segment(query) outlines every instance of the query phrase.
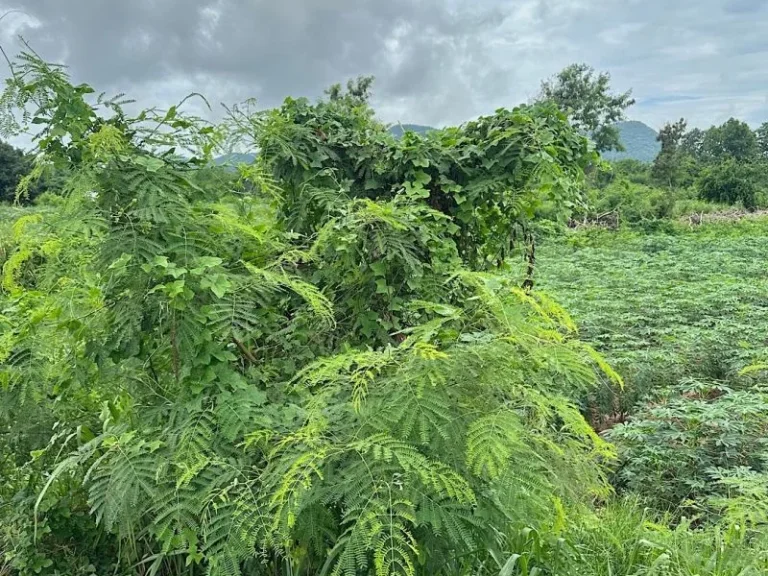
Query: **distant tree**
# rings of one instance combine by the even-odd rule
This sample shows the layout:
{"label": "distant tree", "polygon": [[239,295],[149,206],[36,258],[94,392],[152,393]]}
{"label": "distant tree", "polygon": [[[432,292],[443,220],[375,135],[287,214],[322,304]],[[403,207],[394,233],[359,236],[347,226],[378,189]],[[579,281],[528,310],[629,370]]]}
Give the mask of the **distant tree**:
{"label": "distant tree", "polygon": [[16,197],[16,189],[22,177],[31,171],[31,161],[22,151],[4,142],[0,142],[0,201],[11,202],[15,201]]}
{"label": "distant tree", "polygon": [[683,118],[682,118],[676,122],[665,124],[658,134],[657,139],[661,144],[661,153],[665,152],[676,151],[679,147],[686,133],[687,127],[687,121]]}
{"label": "distant tree", "polygon": [[758,148],[761,157],[768,160],[768,122],[764,122],[755,132],[756,138],[757,138]]}
{"label": "distant tree", "polygon": [[625,178],[630,182],[637,184],[649,184],[649,164],[635,159],[627,158],[612,163],[616,175]]}
{"label": "distant tree", "polygon": [[553,101],[567,114],[574,127],[590,134],[598,151],[603,152],[612,150],[623,151],[618,131],[614,124],[625,119],[625,110],[635,103],[630,90],[620,94],[615,94],[610,91],[610,74],[606,72],[596,73],[593,68],[585,64],[572,64],[549,80],[542,82],[539,99]]}
{"label": "distant tree", "polygon": [[607,165],[599,167],[594,171],[589,174],[590,182],[592,186],[603,189],[613,183],[621,180],[625,180],[631,183],[647,185],[650,184],[650,167],[648,163],[632,158],[627,158],[608,162]]}
{"label": "distant tree", "polygon": [[705,200],[730,204],[735,204],[739,202],[750,211],[756,207],[758,174],[754,163],[741,163],[730,157],[705,169],[698,183],[699,196]]}
{"label": "distant tree", "polygon": [[346,99],[352,103],[364,104],[369,102],[375,77],[374,76],[360,76],[357,78],[348,80],[345,92],[341,84],[334,84],[324,92],[332,102]]}
{"label": "distant tree", "polygon": [[680,150],[685,154],[697,160],[701,158],[703,147],[703,143],[705,132],[698,128],[694,128],[686,133],[680,141]]}
{"label": "distant tree", "polygon": [[682,169],[684,152],[681,151],[681,144],[686,133],[687,121],[682,118],[676,122],[665,124],[658,134],[657,139],[661,144],[661,150],[654,161],[652,169],[652,177],[658,183],[672,187],[679,185],[683,175]]}
{"label": "distant tree", "polygon": [[758,138],[747,124],[734,118],[733,117],[720,126],[714,126],[706,131],[702,143],[702,154],[709,161],[720,162],[728,157],[740,162],[755,160],[759,156]]}

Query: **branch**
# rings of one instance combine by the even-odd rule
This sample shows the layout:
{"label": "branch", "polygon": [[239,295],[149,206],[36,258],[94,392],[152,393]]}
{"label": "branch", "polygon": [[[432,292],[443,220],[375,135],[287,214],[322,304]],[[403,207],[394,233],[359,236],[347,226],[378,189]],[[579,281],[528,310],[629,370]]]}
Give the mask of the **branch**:
{"label": "branch", "polygon": [[239,340],[233,336],[232,340],[236,345],[242,354],[250,363],[254,364],[259,363],[251,351]]}

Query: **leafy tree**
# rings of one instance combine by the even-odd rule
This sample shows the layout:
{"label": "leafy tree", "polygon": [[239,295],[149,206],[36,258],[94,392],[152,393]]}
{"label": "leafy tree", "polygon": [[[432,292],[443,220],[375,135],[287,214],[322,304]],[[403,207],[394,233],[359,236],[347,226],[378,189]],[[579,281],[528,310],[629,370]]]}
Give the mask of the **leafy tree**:
{"label": "leafy tree", "polygon": [[598,151],[623,150],[619,137],[619,133],[614,124],[619,121],[625,119],[625,110],[636,102],[631,96],[631,90],[620,94],[610,93],[610,74],[604,72],[598,73],[591,67],[585,64],[572,64],[561,71],[553,78],[542,83],[539,100],[551,101],[567,113],[573,125],[578,129],[589,134],[594,141]]}
{"label": "leafy tree", "polygon": [[[4,142],[0,142],[0,201],[11,202],[16,201],[18,185],[22,178],[30,172],[32,163],[30,159],[20,150]],[[21,202],[33,198],[20,198]]]}
{"label": "leafy tree", "polygon": [[662,147],[660,153],[654,161],[652,169],[652,176],[655,181],[670,188],[689,185],[693,183],[694,179],[693,175],[696,171],[693,157],[684,145],[687,135],[686,131],[687,123],[684,118],[674,123],[667,123],[659,132],[658,139]]}
{"label": "leafy tree", "polygon": [[346,88],[346,93],[342,88],[341,84],[335,84],[325,91],[325,93],[330,101],[337,101],[345,99],[350,103],[364,105],[368,103],[369,101],[374,80],[374,76],[361,76],[354,80],[348,80]]}
{"label": "leafy tree", "polygon": [[764,159],[768,158],[768,122],[765,122],[755,131],[760,155]]}
{"label": "leafy tree", "polygon": [[[0,427],[0,460],[3,464],[2,543],[19,573],[114,573],[191,574],[469,574],[512,552],[507,538],[523,526],[551,524],[552,508],[562,517],[607,490],[600,464],[613,456],[610,448],[586,423],[573,400],[598,383],[599,374],[620,380],[595,351],[578,340],[570,317],[548,298],[488,270],[546,199],[564,208],[577,199],[583,166],[594,159],[586,142],[553,107],[543,106],[506,111],[424,138],[411,134],[395,141],[360,98],[339,96],[316,104],[289,98],[279,110],[253,114],[235,109],[227,126],[209,126],[172,108],[129,116],[113,101],[92,103],[90,86],[73,86],[63,70],[25,53],[2,101],[25,108],[35,103],[40,161],[69,166],[66,200],[58,210],[27,214],[14,223],[11,250],[3,267],[0,351]],[[259,162],[239,168],[239,181],[222,181],[207,171],[217,143],[227,136],[259,142]],[[84,538],[59,529],[58,517],[82,515]],[[190,158],[172,153],[179,146],[191,149]]]}
{"label": "leafy tree", "polygon": [[718,162],[728,158],[741,162],[751,161],[757,158],[759,149],[757,136],[745,122],[732,118],[720,126],[714,126],[705,132],[701,145],[704,158],[711,162]]}
{"label": "leafy tree", "polygon": [[687,125],[687,121],[682,118],[674,123],[667,123],[660,131],[657,140],[661,143],[662,149],[662,153],[667,152],[674,152],[680,145],[686,133]]}
{"label": "leafy tree", "polygon": [[680,142],[680,150],[685,154],[697,160],[701,159],[703,152],[703,143],[705,135],[705,132],[698,128],[695,128],[685,133]]}

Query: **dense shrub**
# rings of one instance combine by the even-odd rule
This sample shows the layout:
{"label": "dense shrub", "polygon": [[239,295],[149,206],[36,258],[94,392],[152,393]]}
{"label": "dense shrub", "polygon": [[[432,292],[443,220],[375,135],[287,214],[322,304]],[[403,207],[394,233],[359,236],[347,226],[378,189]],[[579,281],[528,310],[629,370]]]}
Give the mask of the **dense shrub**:
{"label": "dense shrub", "polygon": [[756,168],[753,164],[738,163],[733,159],[729,159],[705,169],[697,185],[700,197],[709,201],[730,204],[735,204],[739,203],[748,209],[754,209],[757,205],[758,192]]}
{"label": "dense shrub", "polygon": [[595,204],[596,211],[601,212],[616,211],[621,215],[621,219],[629,223],[637,223],[647,219],[663,219],[671,216],[675,201],[674,195],[668,191],[641,185],[633,185],[626,181],[620,181],[605,189]]}
{"label": "dense shrub", "polygon": [[591,181],[597,188],[602,188],[612,183],[623,179],[635,184],[649,185],[651,177],[650,174],[650,164],[632,159],[624,159],[600,164],[589,176]]}
{"label": "dense shrub", "polygon": [[[97,113],[86,85],[72,86],[62,69],[25,54],[2,102],[42,103],[34,118],[41,163],[67,167],[66,200],[54,209],[25,214],[14,223],[0,291],[0,456],[4,481],[0,511],[4,555],[18,573],[133,573],[138,565],[152,574],[453,574],[485,571],[495,553],[512,554],[518,527],[551,523],[553,507],[563,515],[609,492],[601,467],[613,451],[587,424],[573,401],[598,383],[598,373],[620,380],[595,351],[577,339],[572,321],[556,303],[495,272],[530,236],[530,218],[544,200],[567,210],[579,197],[582,168],[594,159],[587,141],[552,107],[521,107],[424,137],[392,138],[375,119],[357,87],[316,104],[290,99],[278,110],[255,114],[235,109],[227,126],[210,127],[173,109],[128,117],[113,100]],[[224,136],[259,143],[259,163],[241,167],[236,181],[207,173],[213,151]],[[189,147],[189,157],[173,153],[173,147]]]}
{"label": "dense shrub", "polygon": [[[32,158],[27,156],[22,150],[16,148],[5,142],[0,142],[0,201],[10,203],[16,200],[17,187],[22,178],[30,172],[32,165]],[[34,190],[29,198],[22,198],[24,201],[32,199],[38,190]]]}

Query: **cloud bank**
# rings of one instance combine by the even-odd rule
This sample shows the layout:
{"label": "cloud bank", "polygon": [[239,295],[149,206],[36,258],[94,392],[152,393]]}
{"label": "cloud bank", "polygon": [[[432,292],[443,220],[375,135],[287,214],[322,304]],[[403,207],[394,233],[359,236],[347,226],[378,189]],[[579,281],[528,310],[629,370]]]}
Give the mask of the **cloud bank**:
{"label": "cloud bank", "polygon": [[5,1],[1,11],[16,9],[0,21],[0,40],[8,53],[20,50],[15,36],[22,34],[43,57],[68,64],[76,81],[85,81],[106,92],[125,92],[143,105],[171,105],[193,90],[202,92],[213,102],[233,103],[253,96],[264,106],[274,106],[287,96],[319,97],[328,85],[362,74],[375,74],[375,105],[382,119],[442,126],[459,122],[531,99],[537,93],[540,81],[572,62],[583,61],[612,74],[615,90],[633,89],[638,102],[628,115],[658,128],[665,122],[686,116],[692,125],[705,127],[734,115],[756,125],[768,119],[768,5],[762,0],[378,0],[135,0],[128,2],[93,0],[21,0],[16,5]]}

